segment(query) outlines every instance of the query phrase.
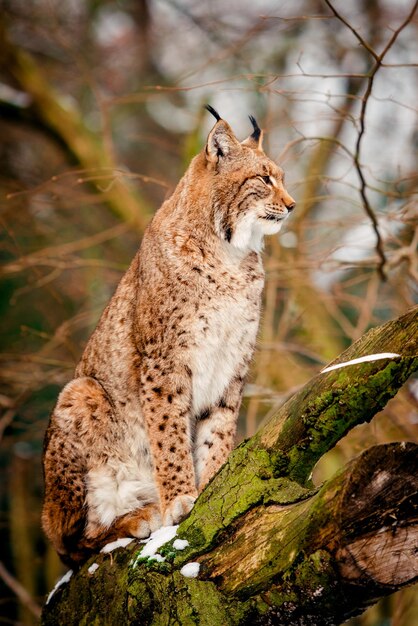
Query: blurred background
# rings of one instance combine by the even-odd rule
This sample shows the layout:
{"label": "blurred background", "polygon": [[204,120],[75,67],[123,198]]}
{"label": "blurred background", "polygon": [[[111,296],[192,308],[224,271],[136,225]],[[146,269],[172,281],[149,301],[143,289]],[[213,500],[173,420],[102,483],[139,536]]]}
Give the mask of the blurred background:
{"label": "blurred background", "polygon": [[[147,221],[174,187],[193,156],[202,146],[214,120],[202,109],[205,102],[214,106],[243,140],[251,130],[248,114],[254,114],[265,131],[265,150],[286,172],[286,186],[298,205],[279,237],[269,238],[264,256],[267,278],[259,342],[240,417],[239,438],[251,435],[290,395],[369,328],[401,314],[417,302],[417,206],[412,203],[416,180],[417,114],[417,18],[413,0],[335,0],[331,8],[325,0],[240,1],[156,0],[0,0],[0,126],[1,314],[0,409],[0,624],[34,624],[45,594],[64,570],[39,529],[42,492],[41,454],[44,431],[59,389],[69,380],[88,337],[137,248]],[[354,429],[316,468],[315,481],[323,481],[368,445],[395,440],[418,439],[418,384],[413,379],[372,423]],[[418,594],[413,588],[397,592],[349,623],[353,626],[417,626]]]}

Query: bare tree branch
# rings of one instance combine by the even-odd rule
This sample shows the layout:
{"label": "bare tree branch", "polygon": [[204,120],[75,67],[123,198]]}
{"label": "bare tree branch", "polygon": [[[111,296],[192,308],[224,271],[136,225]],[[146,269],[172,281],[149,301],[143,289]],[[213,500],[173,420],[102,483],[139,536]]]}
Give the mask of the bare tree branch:
{"label": "bare tree branch", "polygon": [[337,18],[340,21],[352,32],[361,44],[375,60],[375,62],[369,73],[365,92],[362,98],[361,109],[359,119],[360,127],[356,143],[354,162],[360,181],[360,193],[365,211],[370,219],[377,239],[376,246],[376,250],[380,258],[377,269],[382,280],[386,280],[385,267],[387,261],[384,250],[382,238],[379,229],[377,219],[368,199],[366,191],[367,185],[362,168],[360,159],[362,142],[365,132],[365,121],[367,108],[373,87],[374,79],[378,71],[382,66],[383,60],[387,53],[391,48],[402,31],[411,21],[415,13],[418,6],[418,1],[415,2],[410,12],[400,26],[396,29],[381,53],[377,54],[367,43],[354,28],[335,8],[329,0],[324,1]]}
{"label": "bare tree branch", "polygon": [[41,608],[33,599],[27,591],[16,578],[15,578],[10,574],[1,561],[0,562],[0,577],[3,581],[15,594],[18,598],[21,603],[29,609],[34,616],[38,619],[41,617]]}

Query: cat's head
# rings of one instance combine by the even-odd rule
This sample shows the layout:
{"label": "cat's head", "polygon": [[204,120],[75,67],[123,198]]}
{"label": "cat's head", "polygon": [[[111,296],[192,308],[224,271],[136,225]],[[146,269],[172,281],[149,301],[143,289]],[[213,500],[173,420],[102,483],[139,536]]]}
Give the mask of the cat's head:
{"label": "cat's head", "polygon": [[259,251],[262,247],[264,235],[274,234],[280,231],[283,221],[295,207],[295,202],[284,187],[284,171],[265,155],[262,148],[262,132],[254,118],[249,116],[254,130],[246,140],[239,142],[229,125],[211,106],[206,107],[217,119],[215,126],[210,131],[204,151],[207,169],[211,176],[212,201],[215,229],[219,237],[239,249]]}

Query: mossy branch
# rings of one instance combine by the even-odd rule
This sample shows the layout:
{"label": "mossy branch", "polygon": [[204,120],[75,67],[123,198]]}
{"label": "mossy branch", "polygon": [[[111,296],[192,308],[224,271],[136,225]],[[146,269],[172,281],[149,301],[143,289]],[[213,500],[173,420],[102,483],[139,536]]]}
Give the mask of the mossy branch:
{"label": "mossy branch", "polygon": [[[100,555],[94,559],[100,566],[94,575],[88,573],[89,562],[62,590],[58,590],[44,610],[43,624],[125,623],[158,624],[276,624],[323,626],[341,623],[378,598],[418,579],[418,523],[418,447],[410,442],[371,447],[318,490],[310,484],[309,475],[316,461],[352,427],[370,419],[402,385],[412,371],[418,368],[418,308],[407,314],[368,333],[337,359],[343,362],[372,353],[393,352],[402,356],[353,365],[318,375],[296,394],[256,436],[238,447],[201,495],[190,515],[179,527],[177,536],[188,540],[189,546],[182,552],[176,551],[171,542],[159,551],[166,557],[164,563],[137,561],[138,547],[135,543],[111,555]],[[189,560],[200,563],[199,579],[187,579],[179,569]]]}
{"label": "mossy branch", "polygon": [[332,364],[342,363],[365,356],[382,353],[400,354],[399,358],[391,358],[355,364],[316,376],[286,403],[255,438],[254,444],[277,454],[278,473],[291,478],[303,484],[307,484],[314,465],[329,450],[353,427],[370,420],[397,392],[408,378],[418,367],[418,307],[414,307],[406,314],[397,319],[370,330],[339,356]]}

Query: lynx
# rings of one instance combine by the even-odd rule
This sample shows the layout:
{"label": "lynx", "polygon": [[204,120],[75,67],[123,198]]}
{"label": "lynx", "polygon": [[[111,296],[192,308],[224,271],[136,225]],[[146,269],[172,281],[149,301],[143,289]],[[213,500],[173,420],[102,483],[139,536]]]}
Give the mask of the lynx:
{"label": "lynx", "polygon": [[262,131],[252,116],[253,133],[240,144],[227,122],[210,106],[206,107],[217,118],[204,149],[193,160],[171,197],[163,203],[147,228],[139,250],[92,334],[73,377],[60,394],[46,433],[44,451],[45,497],[42,518],[44,529],[64,563],[76,568],[108,542],[120,537],[144,538],[161,526],[177,523],[190,511],[198,494],[224,463],[233,446],[243,386],[254,349],[258,327],[264,275],[260,255],[265,235],[277,233],[296,203],[284,188],[283,171],[262,152]]}

